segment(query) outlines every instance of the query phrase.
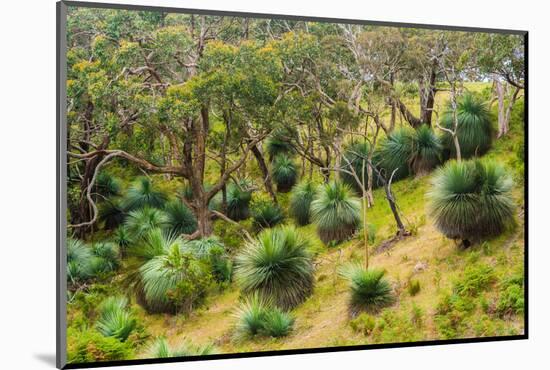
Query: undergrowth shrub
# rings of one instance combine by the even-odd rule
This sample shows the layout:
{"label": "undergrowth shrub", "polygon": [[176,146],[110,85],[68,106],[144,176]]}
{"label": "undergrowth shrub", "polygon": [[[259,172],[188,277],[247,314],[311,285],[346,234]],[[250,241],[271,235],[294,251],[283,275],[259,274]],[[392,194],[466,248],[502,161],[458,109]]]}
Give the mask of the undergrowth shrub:
{"label": "undergrowth shrub", "polygon": [[354,319],[350,321],[350,325],[353,330],[366,336],[370,335],[374,329],[376,325],[376,318],[366,313],[361,313]]}
{"label": "undergrowth shrub", "polygon": [[523,273],[522,273],[503,278],[499,284],[499,295],[496,306],[496,312],[502,317],[509,315],[516,314],[520,315],[524,313],[525,305],[524,280]]}
{"label": "undergrowth shrub", "polygon": [[128,341],[123,342],[114,337],[107,337],[103,335],[95,329],[87,329],[82,331],[69,327],[67,330],[67,361],[71,363],[96,362],[105,361],[126,360],[134,357],[134,351],[132,343]]}
{"label": "undergrowth shrub", "polygon": [[407,289],[410,296],[414,296],[419,293],[421,288],[420,286],[420,282],[417,280],[410,280],[407,286]]}
{"label": "undergrowth shrub", "polygon": [[466,267],[462,277],[454,283],[453,291],[460,296],[470,296],[474,297],[480,294],[480,292],[487,290],[496,279],[494,272],[493,267],[485,264],[481,264],[477,265]]}

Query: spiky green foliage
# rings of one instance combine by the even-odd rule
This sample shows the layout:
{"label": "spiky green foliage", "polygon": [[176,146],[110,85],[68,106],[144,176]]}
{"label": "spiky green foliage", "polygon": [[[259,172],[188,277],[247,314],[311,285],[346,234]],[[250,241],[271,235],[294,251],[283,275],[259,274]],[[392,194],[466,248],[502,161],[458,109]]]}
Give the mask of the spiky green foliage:
{"label": "spiky green foliage", "polygon": [[117,228],[114,232],[112,237],[113,242],[119,247],[120,258],[124,258],[127,256],[128,250],[133,243],[133,239],[128,231],[124,225]]}
{"label": "spiky green foliage", "polygon": [[124,210],[131,211],[146,207],[162,209],[167,200],[167,197],[165,193],[156,189],[150,179],[146,177],[142,177],[137,180],[128,190],[124,198],[123,204]]}
{"label": "spiky green foliage", "polygon": [[309,224],[311,221],[310,208],[316,192],[316,185],[310,181],[303,181],[294,187],[290,196],[289,212],[295,220],[298,225],[303,226]]}
{"label": "spiky green foliage", "polygon": [[394,181],[407,177],[410,172],[410,162],[413,152],[413,142],[414,130],[409,128],[402,127],[394,130],[381,140],[378,150],[375,153],[375,159],[373,164],[381,169],[385,177],[389,179],[393,172],[394,173],[393,178]]}
{"label": "spiky green foliage", "polygon": [[250,211],[249,207],[252,196],[252,193],[249,189],[247,185],[243,183],[239,184],[231,183],[227,188],[227,216],[233,220],[237,221],[244,220],[250,217]]}
{"label": "spiky green foliage", "polygon": [[132,316],[127,308],[128,302],[127,298],[122,296],[118,297],[110,297],[103,301],[99,310],[99,317],[96,326],[97,330],[105,336],[110,337],[115,337],[121,341],[125,341],[134,329],[136,326],[136,319],[132,317]]}
{"label": "spiky green foliage", "polygon": [[184,243],[178,235],[168,233],[159,228],[154,228],[147,232],[143,238],[142,242],[136,247],[132,249],[132,254],[142,259],[147,261],[157,256],[165,254],[173,247],[183,249]]}
{"label": "spiky green foliage", "polygon": [[91,245],[91,249],[93,257],[90,262],[94,276],[96,274],[108,272],[113,271],[118,268],[120,263],[119,258],[119,248],[116,243],[108,242],[97,242]]}
{"label": "spiky green foliage", "polygon": [[372,269],[365,270],[363,266],[352,264],[344,267],[340,272],[343,277],[349,280],[351,293],[350,305],[351,311],[356,312],[361,310],[374,311],[393,303],[395,299],[392,290],[391,284],[384,276],[384,270]]}
{"label": "spiky green foliage", "polygon": [[237,321],[235,329],[235,336],[239,339],[244,339],[258,335],[265,336],[280,337],[288,335],[293,328],[294,318],[290,314],[275,307],[272,300],[261,295],[256,292],[248,296],[240,305],[236,311],[235,316]]}
{"label": "spiky green foliage", "polygon": [[298,175],[298,171],[296,166],[292,159],[288,156],[283,154],[279,154],[273,159],[272,166],[272,177],[277,186],[277,190],[280,192],[287,192],[293,187],[296,182]]}
{"label": "spiky green foliage", "polygon": [[[457,111],[458,129],[457,134],[462,158],[465,159],[474,156],[480,156],[488,151],[492,143],[493,129],[491,125],[491,119],[489,111],[485,102],[470,93],[465,93],[457,102]],[[456,156],[456,152],[454,143],[450,134],[445,132],[442,137],[443,145],[453,158]],[[442,118],[442,126],[450,129],[454,129],[454,119],[450,103]]]}
{"label": "spiky green foliage", "polygon": [[281,154],[290,155],[294,154],[294,150],[289,140],[291,134],[282,129],[278,129],[271,134],[266,141],[266,149],[270,160],[274,160],[276,156]]}
{"label": "spiky green foliage", "polygon": [[71,238],[67,239],[67,276],[68,282],[75,284],[77,282],[82,281],[92,276],[93,270],[92,271],[91,261],[93,257],[91,250],[80,240]]}
{"label": "spiky green foliage", "polygon": [[236,275],[237,281],[243,292],[248,293],[258,292],[271,299],[279,308],[288,309],[300,304],[312,293],[314,280],[314,271],[312,257],[308,249],[309,242],[300,235],[293,226],[282,226],[272,229],[267,229],[260,233],[256,241],[248,243],[245,248],[236,258]]}
{"label": "spiky green foliage", "polygon": [[108,230],[112,230],[116,228],[124,222],[126,217],[126,212],[119,198],[107,198],[105,201],[100,203],[99,208],[99,220],[103,222],[104,228]]}
{"label": "spiky green foliage", "polygon": [[113,240],[119,247],[121,251],[121,254],[124,255],[125,251],[130,245],[132,243],[132,239],[128,231],[125,226],[119,226],[115,231],[113,235]]}
{"label": "spiky green foliage", "polygon": [[[352,187],[358,195],[362,194],[361,186],[353,175],[354,171],[364,188],[368,188],[368,158],[370,150],[370,144],[366,141],[353,143],[345,150],[341,160],[341,166],[346,172],[341,171],[339,174],[340,179],[346,184]],[[373,182],[373,186],[379,183],[374,178]],[[375,175],[373,172],[373,179]]]}
{"label": "spiky green foliage", "polygon": [[95,192],[103,197],[111,197],[120,195],[122,186],[121,185],[120,180],[106,172],[100,172],[96,179],[95,188]]}
{"label": "spiky green foliage", "polygon": [[433,179],[432,191],[428,195],[430,199],[430,210],[435,219],[436,226],[447,238],[473,241],[500,234],[513,219],[514,204],[511,192],[513,181],[502,166],[493,162],[473,161],[451,161],[438,170]]}
{"label": "spiky green foliage", "polygon": [[289,313],[281,310],[277,308],[273,308],[267,312],[264,318],[263,329],[265,330],[266,334],[272,337],[283,337],[288,335],[291,331],[293,327],[295,321],[293,316]]}
{"label": "spiky green foliage", "polygon": [[172,357],[195,356],[203,356],[217,353],[214,344],[199,345],[195,345],[190,341],[186,339],[180,345],[171,347],[165,337],[156,338],[149,347],[148,353],[151,358],[167,358]]}
{"label": "spiky green foliage", "polygon": [[273,203],[269,201],[261,201],[256,203],[255,203],[252,209],[252,218],[253,218],[255,227],[258,229],[268,228],[273,227],[282,222],[284,219],[283,211],[278,205]]}
{"label": "spiky green foliage", "polygon": [[164,209],[166,216],[166,226],[170,233],[177,234],[191,234],[196,231],[198,226],[197,221],[194,215],[188,207],[180,200],[174,200],[168,203],[167,203]]}
{"label": "spiky green foliage", "polygon": [[140,286],[143,294],[142,301],[149,312],[164,312],[168,313],[189,312],[200,304],[205,297],[211,281],[211,276],[208,268],[202,261],[195,259],[191,254],[183,252],[180,245],[174,242],[166,253],[153,257],[140,268],[142,282]]}
{"label": "spiky green foliage", "polygon": [[415,174],[423,174],[428,172],[441,163],[443,151],[443,147],[439,138],[431,128],[426,125],[422,125],[414,131],[413,140],[413,146],[410,160],[411,168]]}
{"label": "spiky green foliage", "polygon": [[318,188],[314,199],[311,205],[311,214],[313,222],[316,224],[319,237],[325,244],[341,242],[353,235],[361,221],[361,203],[359,199],[353,195],[351,189],[346,185],[338,181],[320,185]]}
{"label": "spiky green foliage", "polygon": [[224,246],[218,238],[213,236],[203,238],[194,240],[185,243],[183,249],[193,254],[197,258],[202,260],[210,264],[213,277],[217,282],[226,282],[231,280],[233,266]]}
{"label": "spiky green foliage", "polygon": [[141,209],[135,210],[130,212],[125,222],[125,226],[133,239],[139,239],[145,236],[150,231],[157,228],[165,227],[166,223],[166,216],[164,212],[158,209],[146,207]]}

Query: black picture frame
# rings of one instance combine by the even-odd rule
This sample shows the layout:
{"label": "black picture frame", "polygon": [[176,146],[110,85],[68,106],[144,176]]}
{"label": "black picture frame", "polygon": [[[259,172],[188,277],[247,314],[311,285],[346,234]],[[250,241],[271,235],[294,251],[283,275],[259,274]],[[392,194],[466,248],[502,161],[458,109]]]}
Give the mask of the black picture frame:
{"label": "black picture frame", "polygon": [[[524,340],[529,338],[529,225],[528,218],[529,202],[528,191],[529,169],[529,137],[528,133],[529,85],[528,73],[529,57],[528,40],[529,32],[524,30],[499,29],[426,24],[406,23],[291,15],[239,12],[171,7],[166,7],[75,1],[59,1],[56,5],[57,30],[56,91],[57,151],[56,156],[56,199],[57,203],[56,226],[56,280],[57,284],[56,311],[56,366],[60,369],[70,369],[180,362],[203,361],[227,359],[350,351],[472,343]],[[229,16],[338,23],[457,31],[522,35],[524,40],[525,73],[524,96],[524,136],[525,140],[524,151],[524,197],[525,201],[524,218],[524,239],[525,243],[524,258],[525,305],[524,322],[524,333],[520,335],[421,341],[415,342],[374,344],[313,348],[237,353],[231,353],[181,357],[140,359],[68,364],[66,360],[66,328],[66,293],[67,289],[66,274],[66,205],[67,201],[66,184],[67,151],[66,140],[67,131],[66,112],[66,65],[66,34],[67,10],[68,6],[101,9],[117,9],[218,16]]]}

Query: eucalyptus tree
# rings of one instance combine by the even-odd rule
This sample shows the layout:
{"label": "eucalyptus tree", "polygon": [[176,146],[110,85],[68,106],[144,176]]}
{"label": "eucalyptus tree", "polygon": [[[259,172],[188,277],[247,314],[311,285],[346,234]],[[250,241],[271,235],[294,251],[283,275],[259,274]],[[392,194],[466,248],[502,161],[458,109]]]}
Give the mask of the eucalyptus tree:
{"label": "eucalyptus tree", "polygon": [[[92,125],[97,133],[87,147],[72,144],[80,141],[71,139],[70,156],[73,162],[95,163],[80,189],[81,202],[92,211],[74,221],[71,227],[78,228],[91,226],[97,221],[97,209],[91,192],[100,168],[116,158],[147,172],[167,174],[187,180],[195,197],[190,201],[184,200],[197,218],[198,229],[191,237],[209,235],[212,230],[212,218],[219,212],[208,210],[208,203],[225,185],[236,171],[245,163],[252,148],[267,136],[282,93],[278,79],[278,66],[274,58],[275,52],[252,43],[236,43],[238,34],[236,22],[233,18],[172,15],[133,36],[131,32],[116,31],[118,39],[111,37],[112,25],[107,20],[117,16],[119,11],[98,11],[100,19],[93,22],[94,33],[83,43],[70,48],[69,69],[75,73],[69,77],[69,119],[71,127]],[[219,174],[208,191],[203,184],[208,160],[219,167]],[[122,21],[130,26],[143,21],[138,14],[132,19]],[[89,100],[94,108],[92,118],[85,119]],[[230,135],[244,126],[248,135]],[[216,137],[222,132],[222,145],[216,145]],[[73,34],[77,34],[79,25],[75,21]],[[223,40],[223,44],[212,40]]]}
{"label": "eucalyptus tree", "polygon": [[498,103],[498,137],[505,135],[509,130],[509,125],[512,107],[513,107],[525,85],[525,47],[523,37],[519,35],[512,35],[483,33],[476,36],[476,42],[479,51],[476,55],[481,77],[489,77],[493,79],[496,96]]}

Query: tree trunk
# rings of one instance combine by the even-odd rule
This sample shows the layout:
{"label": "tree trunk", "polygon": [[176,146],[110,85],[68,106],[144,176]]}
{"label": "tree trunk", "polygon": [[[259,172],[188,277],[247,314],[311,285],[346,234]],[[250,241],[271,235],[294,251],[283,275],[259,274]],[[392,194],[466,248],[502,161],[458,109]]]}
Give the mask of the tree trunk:
{"label": "tree trunk", "polygon": [[431,71],[430,75],[429,84],[424,88],[426,89],[425,94],[425,99],[424,104],[421,104],[421,121],[431,127],[433,109],[435,101],[436,87],[435,88],[436,78],[436,66],[434,61],[434,66]]}
{"label": "tree trunk", "polygon": [[198,227],[198,232],[200,237],[204,237],[208,236],[212,234],[212,222],[210,212],[208,208],[208,203],[206,199],[204,192],[199,199],[196,199],[196,208],[195,213],[197,217]]}
{"label": "tree trunk", "polygon": [[265,161],[264,157],[261,151],[258,147],[258,145],[254,145],[251,150],[255,158],[262,173],[264,185],[267,191],[276,205],[278,202],[275,192],[274,192],[270,173]]}
{"label": "tree trunk", "polygon": [[507,125],[505,121],[505,109],[504,104],[505,89],[502,83],[497,76],[494,80],[497,97],[498,105],[498,132],[497,137],[499,138],[504,135],[507,131]]}
{"label": "tree trunk", "polygon": [[511,96],[507,105],[505,105],[505,99],[506,93],[508,89],[497,76],[494,79],[498,103],[498,129],[497,138],[504,136],[508,133],[510,128],[509,124],[511,116],[511,111],[519,93],[520,89],[521,88],[515,87],[512,96]]}

